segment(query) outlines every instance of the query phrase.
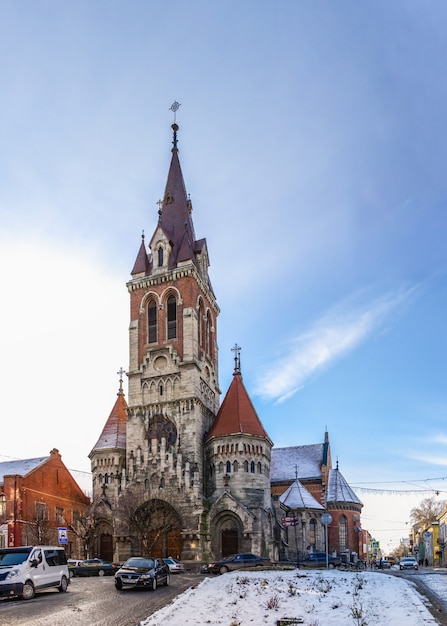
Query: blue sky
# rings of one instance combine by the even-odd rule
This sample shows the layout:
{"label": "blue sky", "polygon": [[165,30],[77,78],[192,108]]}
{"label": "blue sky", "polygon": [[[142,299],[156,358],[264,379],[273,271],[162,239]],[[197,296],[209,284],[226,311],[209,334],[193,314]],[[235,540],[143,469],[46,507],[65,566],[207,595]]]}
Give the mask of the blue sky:
{"label": "blue sky", "polygon": [[[3,382],[3,423],[0,458],[41,456],[58,447],[68,467],[89,470],[88,456],[116,399],[119,367],[127,368],[128,296],[126,287],[143,231],[152,235],[170,161],[172,102],[178,100],[180,161],[193,204],[196,235],[207,238],[211,261],[210,274],[221,310],[218,327],[221,388],[225,394],[233,372],[233,343],[239,343],[244,381],[269,435],[277,446],[320,442],[328,428],[334,460],[365,503],[364,525],[383,537],[405,535],[409,500],[413,505],[436,489],[447,495],[447,352],[446,141],[447,79],[446,3],[437,0],[237,1],[109,1],[0,0],[0,139],[0,277],[4,295],[0,319],[1,378]],[[397,512],[375,519],[376,510],[390,505],[385,489],[399,503]]]}

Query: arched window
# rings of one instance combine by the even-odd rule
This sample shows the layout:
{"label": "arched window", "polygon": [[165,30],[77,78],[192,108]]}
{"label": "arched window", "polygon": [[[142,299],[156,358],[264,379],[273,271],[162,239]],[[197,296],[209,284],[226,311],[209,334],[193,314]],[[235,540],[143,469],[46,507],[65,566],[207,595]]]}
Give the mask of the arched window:
{"label": "arched window", "polygon": [[347,519],[343,514],[339,519],[339,547],[340,551],[347,549]]}
{"label": "arched window", "polygon": [[311,519],[309,523],[309,544],[314,550],[316,547],[316,521],[315,519]]}
{"label": "arched window", "polygon": [[250,473],[255,473],[255,465],[254,461],[251,461],[250,468]]}
{"label": "arched window", "polygon": [[177,336],[177,308],[176,301],[175,297],[172,295],[167,298],[167,339],[175,339]]}
{"label": "arched window", "polygon": [[148,305],[148,343],[153,343],[157,342],[157,306],[155,301],[151,300]]}
{"label": "arched window", "polygon": [[158,266],[161,267],[163,266],[164,256],[163,246],[162,248],[161,245],[158,249]]}
{"label": "arched window", "polygon": [[106,473],[104,476],[104,483],[107,484],[109,483],[109,475]]}
{"label": "arched window", "polygon": [[209,310],[207,313],[205,327],[205,350],[207,354],[211,356],[211,341],[210,337],[211,327],[211,322]]}
{"label": "arched window", "polygon": [[226,472],[227,474],[231,473],[231,463],[232,462],[228,461],[226,463]]}
{"label": "arched window", "polygon": [[200,301],[199,305],[198,326],[198,341],[199,347],[203,348],[204,336],[203,328],[204,320],[204,310],[202,301]]}
{"label": "arched window", "polygon": [[262,472],[262,466],[260,462],[258,462],[257,467],[257,471],[260,475]]}
{"label": "arched window", "polygon": [[248,473],[249,465],[248,466],[248,461],[245,461],[244,464],[244,471]]}
{"label": "arched window", "polygon": [[2,494],[0,496],[0,516],[4,516],[6,513],[6,495]]}
{"label": "arched window", "polygon": [[235,460],[233,464],[233,470],[234,472],[238,472],[238,469],[239,465],[237,460]]}

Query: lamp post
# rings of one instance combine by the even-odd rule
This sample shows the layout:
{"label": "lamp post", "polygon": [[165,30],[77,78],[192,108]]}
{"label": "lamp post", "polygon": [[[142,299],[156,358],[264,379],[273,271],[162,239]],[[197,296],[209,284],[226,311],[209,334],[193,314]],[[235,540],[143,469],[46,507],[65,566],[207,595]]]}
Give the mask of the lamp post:
{"label": "lamp post", "polygon": [[321,517],[321,521],[325,527],[325,544],[326,564],[326,568],[327,570],[329,566],[328,559],[328,526],[332,521],[332,517],[329,513],[324,513]]}

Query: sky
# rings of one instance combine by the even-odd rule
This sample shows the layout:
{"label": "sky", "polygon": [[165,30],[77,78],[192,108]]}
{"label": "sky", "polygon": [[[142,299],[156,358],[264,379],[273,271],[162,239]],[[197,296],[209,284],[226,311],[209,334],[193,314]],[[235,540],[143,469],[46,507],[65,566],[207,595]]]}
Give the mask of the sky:
{"label": "sky", "polygon": [[212,283],[221,311],[217,328],[221,388],[224,395],[233,377],[233,344],[241,346],[242,378],[265,428],[276,447],[320,443],[328,430],[333,460],[364,503],[363,526],[389,546],[408,534],[409,511],[425,497],[447,498],[447,334],[445,315],[447,302],[446,183],[447,38],[445,32],[447,5],[440,0],[339,0],[227,1],[77,0],[0,0],[0,139],[0,279],[4,296],[0,314],[0,370],[3,387],[0,460],[43,456],[56,446],[68,468],[89,472],[89,455],[116,400],[119,368],[128,366],[129,295],[126,288],[144,231],[149,239],[156,227],[159,198],[163,195],[171,154],[173,101],[181,103],[177,113],[179,154],[187,191],[191,195],[196,236],[207,238]]}
{"label": "sky", "polygon": [[[333,571],[296,571],[234,572],[212,578],[206,578],[197,586],[186,591],[165,607],[157,611],[141,622],[141,626],[156,626],[167,623],[171,626],[185,626],[189,624],[230,624],[234,626],[251,626],[255,623],[264,626],[275,626],[285,619],[301,618],[304,625],[323,625],[338,626],[372,624],[379,626],[418,626],[438,623],[431,615],[423,600],[408,580],[392,575],[370,571],[358,573]],[[423,581],[445,601],[445,588],[442,584],[444,577],[434,574],[423,576]]]}

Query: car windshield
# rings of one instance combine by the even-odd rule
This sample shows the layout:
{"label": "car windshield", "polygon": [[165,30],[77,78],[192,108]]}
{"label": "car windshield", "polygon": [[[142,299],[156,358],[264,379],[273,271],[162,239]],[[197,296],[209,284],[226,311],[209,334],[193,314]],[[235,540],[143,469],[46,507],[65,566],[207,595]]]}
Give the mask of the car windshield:
{"label": "car windshield", "polygon": [[154,561],[151,559],[144,559],[140,558],[136,559],[137,558],[131,558],[125,563],[124,567],[131,568],[136,568],[153,569],[154,567]]}
{"label": "car windshield", "polygon": [[0,566],[17,565],[23,563],[28,557],[31,552],[27,551],[25,552],[12,552],[0,553]]}

